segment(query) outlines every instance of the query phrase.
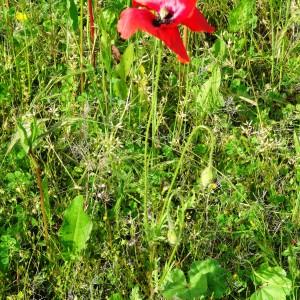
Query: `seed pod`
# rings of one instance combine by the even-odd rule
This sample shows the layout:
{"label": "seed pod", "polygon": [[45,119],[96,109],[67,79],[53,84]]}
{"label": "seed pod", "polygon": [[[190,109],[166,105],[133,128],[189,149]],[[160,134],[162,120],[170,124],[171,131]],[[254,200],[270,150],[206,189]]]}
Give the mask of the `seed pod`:
{"label": "seed pod", "polygon": [[209,165],[202,171],[201,176],[201,184],[203,188],[205,188],[213,181],[214,177],[213,170],[211,165]]}

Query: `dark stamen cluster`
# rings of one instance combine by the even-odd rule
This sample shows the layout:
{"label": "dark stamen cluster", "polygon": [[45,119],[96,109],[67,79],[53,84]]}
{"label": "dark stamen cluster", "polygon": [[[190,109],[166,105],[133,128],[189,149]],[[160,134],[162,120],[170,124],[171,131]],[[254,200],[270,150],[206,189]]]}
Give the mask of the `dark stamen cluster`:
{"label": "dark stamen cluster", "polygon": [[152,22],[153,26],[156,27],[160,27],[160,25],[165,24],[169,24],[173,21],[171,19],[173,15],[174,14],[170,12],[163,18],[162,18],[159,16],[156,17]]}

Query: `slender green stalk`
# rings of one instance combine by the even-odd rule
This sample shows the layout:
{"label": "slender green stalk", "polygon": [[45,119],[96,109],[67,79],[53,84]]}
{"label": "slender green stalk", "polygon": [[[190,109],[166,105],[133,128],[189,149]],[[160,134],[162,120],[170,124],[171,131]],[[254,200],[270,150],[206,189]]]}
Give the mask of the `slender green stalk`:
{"label": "slender green stalk", "polygon": [[144,156],[144,219],[144,229],[146,238],[149,244],[149,258],[150,268],[148,274],[148,278],[150,293],[149,297],[153,300],[154,294],[154,290],[153,286],[152,277],[153,266],[155,265],[156,249],[155,245],[152,241],[152,236],[150,233],[148,215],[148,174],[149,166],[148,151],[148,147],[150,132],[150,127],[152,124],[152,145],[156,144],[155,143],[157,128],[157,124],[156,113],[157,109],[158,87],[161,69],[162,49],[161,43],[159,43],[158,50],[157,58],[153,60],[152,71],[155,76],[152,86],[152,93],[151,106],[147,124],[145,139]]}
{"label": "slender green stalk", "polygon": [[272,58],[271,75],[271,82],[274,83],[274,79],[275,65],[275,30],[274,15],[274,11],[273,0],[271,0],[269,1],[270,7],[271,25],[271,34],[272,52]]}
{"label": "slender green stalk", "polygon": [[152,144],[155,144],[157,129],[158,129],[157,118],[156,119],[157,116],[155,112],[157,111],[157,105],[158,85],[160,76],[161,68],[162,50],[162,46],[160,42],[156,42],[158,43],[158,52],[157,56],[155,77],[153,90],[152,97],[151,105],[151,109],[152,115],[151,113],[152,121]]}
{"label": "slender green stalk", "polygon": [[179,161],[176,168],[169,188],[167,193],[165,202],[161,211],[160,217],[158,223],[161,227],[169,210],[170,205],[172,197],[173,188],[180,169],[183,163],[183,160],[186,153],[188,149],[189,148],[193,138],[197,132],[201,129],[202,129],[206,130],[209,134],[211,139],[211,145],[209,157],[209,165],[212,165],[214,146],[215,148],[215,138],[212,132],[208,127],[203,125],[199,125],[194,128],[189,136],[181,154]]}
{"label": "slender green stalk", "polygon": [[185,210],[186,212],[187,206],[188,205],[184,205],[181,209],[179,218],[180,216],[179,222],[180,224],[179,229],[180,227],[177,237],[177,241],[173,248],[168,260],[166,264],[165,265],[162,275],[160,279],[160,284],[162,284],[164,282],[165,278],[169,271],[172,264],[172,262],[177,251],[179,244],[180,246],[180,241],[182,234],[184,226]]}
{"label": "slender green stalk", "polygon": [[[187,80],[187,75],[189,74],[190,66],[189,64],[185,65],[181,63],[179,63],[179,80],[178,99],[175,124],[173,132],[173,136],[178,140],[181,135],[182,129],[184,121],[184,114],[189,92],[189,80]],[[184,26],[183,35],[183,42],[186,49],[188,52],[188,46],[189,36],[188,31],[186,26]],[[185,85],[185,91],[182,90]],[[180,100],[183,98],[183,101]]]}
{"label": "slender green stalk", "polygon": [[[148,171],[149,167],[148,154],[148,143],[149,141],[150,127],[152,123],[152,142],[155,137],[156,129],[156,119],[155,114],[157,106],[157,100],[158,86],[160,74],[161,67],[162,49],[160,44],[158,52],[156,67],[155,79],[153,89],[151,105],[146,131],[145,137],[144,158],[144,229],[147,237],[149,233],[148,214]],[[153,71],[155,68],[153,65]]]}
{"label": "slender green stalk", "polygon": [[[196,133],[201,129],[205,130],[209,133],[211,141],[211,145],[208,164],[210,166],[212,166],[213,156],[216,141],[213,132],[208,127],[203,125],[199,125],[194,128],[191,133],[184,147],[180,158],[176,168],[167,194],[166,199],[159,218],[157,223],[160,229],[169,214],[169,211],[173,193],[173,188],[180,169],[183,163],[184,157]],[[184,219],[184,213],[187,207],[184,203],[182,209],[181,221],[180,224],[181,224],[180,231],[178,235],[178,239],[165,266],[163,273],[159,282],[162,283],[167,275],[174,257],[177,251],[178,247],[180,243],[180,237],[183,229]]]}
{"label": "slender green stalk", "polygon": [[31,73],[30,60],[28,48],[29,47],[28,42],[28,38],[26,34],[26,30],[25,32],[26,37],[25,42],[26,43],[25,48],[26,61],[27,71],[27,78],[28,82],[27,87],[28,85],[28,92],[27,90],[28,96],[29,98],[31,95]]}
{"label": "slender green stalk", "polygon": [[94,13],[92,0],[88,0],[89,21],[90,36],[91,46],[90,44],[91,52],[91,63],[95,69],[95,42],[94,44],[95,38],[95,34],[94,17]]}

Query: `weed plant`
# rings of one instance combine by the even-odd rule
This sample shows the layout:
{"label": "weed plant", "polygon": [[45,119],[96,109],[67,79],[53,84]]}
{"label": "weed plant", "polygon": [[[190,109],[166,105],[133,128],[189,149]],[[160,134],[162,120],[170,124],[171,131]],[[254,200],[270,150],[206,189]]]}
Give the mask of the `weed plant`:
{"label": "weed plant", "polygon": [[175,55],[152,37],[140,32],[128,41],[121,40],[116,28],[120,12],[132,4],[128,1],[92,1],[95,35],[91,39],[90,1],[0,0],[0,197],[0,299],[261,299],[266,300],[299,299],[300,154],[300,0],[235,0],[227,1],[205,0],[197,4],[217,32],[210,35],[188,32],[187,46],[191,62],[185,65],[178,62]]}

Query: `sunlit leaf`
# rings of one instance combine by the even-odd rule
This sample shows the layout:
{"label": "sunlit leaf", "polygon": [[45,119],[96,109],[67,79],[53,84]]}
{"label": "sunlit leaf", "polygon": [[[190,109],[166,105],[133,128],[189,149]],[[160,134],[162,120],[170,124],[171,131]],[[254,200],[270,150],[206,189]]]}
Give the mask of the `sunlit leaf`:
{"label": "sunlit leaf", "polygon": [[164,287],[163,296],[167,299],[172,299],[176,297],[180,299],[188,299],[189,293],[185,276],[183,272],[179,269],[176,268],[171,271],[168,275],[166,279],[166,283]]}
{"label": "sunlit leaf", "polygon": [[67,0],[69,12],[70,17],[72,21],[72,26],[74,31],[76,31],[78,28],[78,11],[75,3],[74,0]]}
{"label": "sunlit leaf", "polygon": [[108,300],[123,300],[123,298],[120,293],[115,293],[109,297]]}
{"label": "sunlit leaf", "polygon": [[249,27],[255,28],[257,20],[257,16],[255,15],[256,7],[256,1],[254,0],[240,0],[236,7],[230,12],[229,19],[229,30],[232,32],[240,32],[241,30],[245,30]]}
{"label": "sunlit leaf", "polygon": [[123,54],[120,62],[116,69],[117,74],[121,77],[120,78],[124,80],[124,82],[127,76],[128,76],[132,66],[134,59],[134,48],[133,44],[130,44],[126,49]]}
{"label": "sunlit leaf", "polygon": [[127,97],[128,89],[126,83],[123,79],[117,78],[113,78],[112,80],[113,84],[113,88],[115,95],[123,99],[126,99]]}
{"label": "sunlit leaf", "polygon": [[253,275],[253,279],[256,284],[262,286],[249,298],[252,300],[284,300],[291,292],[292,288],[292,284],[291,280],[286,277],[286,271],[279,267],[271,267],[266,264],[262,264],[258,270],[254,271]]}
{"label": "sunlit leaf", "polygon": [[216,58],[223,59],[225,58],[227,49],[226,48],[226,44],[223,40],[219,38],[214,44],[212,48],[213,53]]}
{"label": "sunlit leaf", "polygon": [[[213,295],[217,299],[222,297],[226,291],[227,287],[226,281],[227,273],[214,259],[209,259],[202,261],[193,263],[189,272],[189,276],[191,283],[195,277],[199,277],[201,275],[206,277],[207,283],[206,292],[208,296]],[[196,287],[200,290],[203,289],[199,283]]]}
{"label": "sunlit leaf", "polygon": [[104,66],[106,71],[110,74],[111,73],[112,65],[112,61],[111,44],[111,40],[107,32],[103,30],[101,32],[101,36],[100,40],[101,44],[101,52],[100,52],[102,60]]}
{"label": "sunlit leaf", "polygon": [[270,286],[266,286],[259,289],[250,297],[250,300],[284,300],[286,299],[286,295],[283,290],[280,287],[271,285]]}
{"label": "sunlit leaf", "polygon": [[219,90],[220,89],[221,81],[221,71],[219,67],[220,66],[215,65],[212,70],[212,73],[210,78],[204,83],[198,96],[196,101],[199,112],[204,115],[210,113],[211,113],[217,109],[224,104],[223,98]]}
{"label": "sunlit leaf", "polygon": [[16,245],[17,243],[15,239],[9,235],[2,235],[0,239],[0,271],[5,272],[8,270],[8,269],[12,254],[16,249]]}
{"label": "sunlit leaf", "polygon": [[297,156],[298,155],[300,155],[300,141],[299,137],[296,132],[295,130],[294,133],[294,143]]}
{"label": "sunlit leaf", "polygon": [[211,259],[206,259],[208,260],[193,263],[188,273],[189,278],[189,282],[187,282],[184,273],[179,269],[175,269],[171,271],[166,279],[166,284],[164,285],[163,294],[166,299],[181,299],[186,300],[199,298],[203,296],[212,296],[216,299],[222,298],[226,292],[227,286],[226,282],[227,272],[219,266],[219,265],[215,260]]}
{"label": "sunlit leaf", "polygon": [[83,207],[83,196],[77,196],[72,202],[68,209],[65,211],[63,223],[60,229],[59,234],[63,245],[66,251],[67,256],[77,255],[79,252],[85,248],[91,232],[92,228],[92,222],[89,216],[84,212]]}
{"label": "sunlit leaf", "polygon": [[18,139],[22,147],[26,154],[27,153],[28,153],[31,144],[30,140],[30,136],[27,129],[22,125],[24,124],[19,123],[17,127],[17,131]]}

